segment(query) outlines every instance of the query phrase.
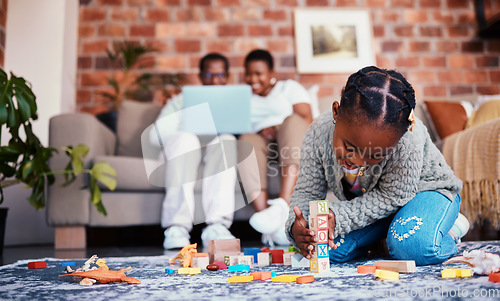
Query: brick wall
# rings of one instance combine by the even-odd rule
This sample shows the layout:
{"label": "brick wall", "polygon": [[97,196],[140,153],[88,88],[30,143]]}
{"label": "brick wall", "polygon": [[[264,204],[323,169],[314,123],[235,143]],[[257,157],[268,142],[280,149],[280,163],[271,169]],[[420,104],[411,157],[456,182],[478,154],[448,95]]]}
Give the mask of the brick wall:
{"label": "brick wall", "polygon": [[[150,56],[154,63],[145,65],[144,71],[156,73],[178,72],[187,73],[189,82],[197,84],[198,61],[206,52],[217,51],[229,56],[231,65],[232,83],[241,83],[243,71],[242,63],[245,56],[250,50],[258,47],[270,50],[275,58],[278,79],[294,78],[307,87],[316,84],[320,85],[319,97],[332,96],[337,98],[349,74],[298,74],[295,67],[293,21],[293,11],[295,7],[333,7],[350,8],[363,7],[371,9],[377,66],[387,68],[394,68],[405,74],[416,90],[418,98],[441,98],[471,93],[488,94],[500,94],[500,73],[499,69],[500,39],[484,40],[475,37],[477,28],[472,0],[261,0],[80,0],[79,25],[77,108],[84,111],[97,112],[104,110],[107,106],[98,92],[108,89],[106,79],[110,72],[105,53],[114,41],[135,40],[150,44],[159,51]],[[488,16],[500,10],[500,2],[496,0],[484,0]]]}
{"label": "brick wall", "polygon": [[7,7],[7,0],[0,0],[0,67],[2,67],[3,69],[4,64],[5,46],[6,36],[6,32],[5,28],[6,28]]}

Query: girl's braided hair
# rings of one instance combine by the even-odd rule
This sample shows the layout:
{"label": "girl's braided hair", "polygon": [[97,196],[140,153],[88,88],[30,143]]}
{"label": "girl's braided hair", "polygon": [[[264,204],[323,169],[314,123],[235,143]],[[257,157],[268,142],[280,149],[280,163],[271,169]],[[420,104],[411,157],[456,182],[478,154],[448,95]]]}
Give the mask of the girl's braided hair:
{"label": "girl's braided hair", "polygon": [[364,68],[353,74],[349,77],[345,87],[342,90],[339,111],[340,115],[348,114],[354,116],[364,117],[382,127],[390,126],[396,128],[403,135],[411,125],[412,111],[415,107],[416,103],[414,90],[411,85],[401,74],[393,70],[380,69],[374,66],[370,66]]}

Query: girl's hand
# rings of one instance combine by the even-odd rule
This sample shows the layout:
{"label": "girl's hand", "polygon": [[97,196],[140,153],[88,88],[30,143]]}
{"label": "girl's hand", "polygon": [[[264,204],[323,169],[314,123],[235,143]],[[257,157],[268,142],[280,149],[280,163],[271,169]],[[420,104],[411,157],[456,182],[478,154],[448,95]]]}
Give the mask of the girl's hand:
{"label": "girl's hand", "polygon": [[295,240],[296,244],[300,251],[300,254],[309,260],[311,258],[310,251],[313,251],[312,243],[316,243],[318,241],[316,237],[314,237],[314,232],[307,228],[307,223],[299,207],[295,206],[294,205],[293,210],[296,216],[294,223],[291,229],[291,233]]}
{"label": "girl's hand", "polygon": [[331,208],[328,217],[328,235],[329,233],[328,241],[329,245],[332,249],[336,249],[337,247],[335,243],[334,244],[334,240],[335,234],[334,236],[335,224],[335,216]]}

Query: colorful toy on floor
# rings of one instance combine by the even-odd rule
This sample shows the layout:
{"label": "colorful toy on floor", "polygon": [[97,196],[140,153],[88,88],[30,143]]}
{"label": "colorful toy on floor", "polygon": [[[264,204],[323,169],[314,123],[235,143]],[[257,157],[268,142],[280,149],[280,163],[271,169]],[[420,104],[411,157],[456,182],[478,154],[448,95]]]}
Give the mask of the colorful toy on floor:
{"label": "colorful toy on floor", "polygon": [[192,255],[193,253],[197,253],[197,248],[196,250],[197,245],[195,242],[194,244],[188,245],[182,248],[176,256],[177,257],[171,258],[169,260],[169,264],[174,264],[177,259],[181,265],[185,268],[191,267],[192,263]]}
{"label": "colorful toy on floor", "polygon": [[381,280],[392,280],[396,281],[399,280],[399,273],[397,272],[379,269],[378,268],[375,272],[375,277],[379,278]]}
{"label": "colorful toy on floor", "polygon": [[209,258],[208,253],[192,253],[192,265],[190,265],[194,268],[206,269],[207,265],[209,265]]}
{"label": "colorful toy on floor", "polygon": [[254,263],[258,263],[258,257],[257,259],[259,253],[261,252],[260,248],[244,248],[243,251],[244,255],[249,255],[253,256],[254,262]]}
{"label": "colorful toy on floor", "polygon": [[65,267],[68,266],[73,266],[77,264],[74,262],[61,262],[61,266]]}
{"label": "colorful toy on floor", "polygon": [[165,273],[171,274],[174,273],[174,270],[169,268],[165,268]]}
{"label": "colorful toy on floor", "polygon": [[481,250],[475,250],[471,251],[464,251],[462,256],[454,257],[442,263],[445,265],[452,263],[463,263],[471,267],[474,274],[486,275],[500,271],[500,256],[496,254],[492,253],[485,252]]}
{"label": "colorful toy on floor", "polygon": [[[79,278],[84,278],[80,281],[80,285],[85,286],[89,286],[96,282],[104,284],[115,282],[125,282],[131,284],[141,284],[140,280],[125,275],[124,271],[132,270],[130,266],[124,269],[121,269],[117,271],[110,270],[106,264],[104,259],[100,259],[95,262],[99,267],[95,270],[92,269],[87,271],[78,272],[74,272],[63,275],[59,275],[59,277],[73,276]],[[95,260],[96,256],[94,255],[91,259]],[[91,268],[89,267],[85,266],[85,268]]]}
{"label": "colorful toy on floor", "polygon": [[231,271],[250,271],[250,266],[246,264],[236,264],[238,265],[233,265],[228,267],[228,270]]}
{"label": "colorful toy on floor", "polygon": [[491,282],[496,282],[496,283],[500,282],[500,273],[490,273],[489,276],[488,281]]}
{"label": "colorful toy on floor", "polygon": [[179,268],[178,270],[178,274],[190,275],[194,275],[202,273],[200,268],[191,268],[187,267],[189,268]]}
{"label": "colorful toy on floor", "polygon": [[97,267],[92,267],[91,265],[95,263],[98,258],[98,256],[97,255],[93,255],[83,265],[75,270],[73,270],[70,266],[66,266],[66,271],[67,273],[78,272],[83,272],[93,270],[97,270]]}
{"label": "colorful toy on floor", "polygon": [[462,278],[471,277],[472,275],[472,270],[470,269],[443,269],[441,272],[441,277],[444,278]]}
{"label": "colorful toy on floor", "polygon": [[220,261],[224,262],[224,257],[232,255],[240,255],[241,252],[240,241],[239,239],[224,239],[222,240],[211,240],[208,247],[209,259],[209,263],[213,263],[215,261]]}
{"label": "colorful toy on floor", "polygon": [[265,272],[262,271],[258,272],[253,272],[249,274],[252,276],[253,276],[254,280],[264,280],[271,279],[272,277],[272,273],[270,272]]}
{"label": "colorful toy on floor", "polygon": [[296,278],[296,283],[299,284],[311,283],[315,281],[315,279],[313,275],[305,275],[307,276],[303,276]]}
{"label": "colorful toy on floor", "polygon": [[314,273],[330,272],[329,252],[328,237],[328,222],[329,206],[327,200],[321,200],[319,201],[309,201],[309,229],[314,232],[318,242],[312,244],[314,248],[311,253],[310,266],[310,271]]}
{"label": "colorful toy on floor", "polygon": [[357,268],[357,272],[361,274],[375,273],[376,269],[377,268],[373,265],[359,265],[355,268]]}
{"label": "colorful toy on floor", "polygon": [[272,253],[268,252],[260,252],[262,253],[258,253],[257,258],[258,259],[257,261],[259,266],[264,266],[271,265],[272,263]]}
{"label": "colorful toy on floor", "polygon": [[244,283],[249,282],[253,280],[253,276],[233,276],[229,278],[228,277],[228,282],[231,283]]}
{"label": "colorful toy on floor", "polygon": [[415,261],[411,260],[383,260],[381,261],[376,261],[374,262],[374,266],[378,269],[388,270],[397,272],[402,273],[412,273],[416,272],[416,266]]}
{"label": "colorful toy on floor", "polygon": [[274,282],[286,282],[284,283],[296,282],[296,279],[300,277],[300,275],[288,275],[284,274],[286,275],[281,275],[274,277],[271,278],[271,281]]}
{"label": "colorful toy on floor", "polygon": [[309,259],[306,258],[301,255],[302,254],[297,253],[297,254],[292,255],[291,260],[291,264],[293,268],[297,268],[310,267],[310,264]]}
{"label": "colorful toy on floor", "polygon": [[211,271],[215,271],[219,270],[219,266],[216,264],[210,264],[206,266],[206,269]]}
{"label": "colorful toy on floor", "polygon": [[218,265],[219,269],[224,270],[222,269],[226,269],[228,268],[226,264],[224,262],[218,261],[214,261],[213,264]]}
{"label": "colorful toy on floor", "polygon": [[28,268],[31,269],[42,269],[47,267],[47,262],[45,261],[37,261],[35,262],[29,262],[28,264]]}

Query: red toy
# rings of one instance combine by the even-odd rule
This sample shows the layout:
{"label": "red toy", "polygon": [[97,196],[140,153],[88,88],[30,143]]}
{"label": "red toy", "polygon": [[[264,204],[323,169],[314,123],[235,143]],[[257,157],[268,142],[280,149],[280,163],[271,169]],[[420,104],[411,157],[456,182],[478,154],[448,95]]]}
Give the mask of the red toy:
{"label": "red toy", "polygon": [[29,262],[28,264],[28,268],[31,269],[40,269],[48,267],[46,261],[37,261],[35,262]]}

